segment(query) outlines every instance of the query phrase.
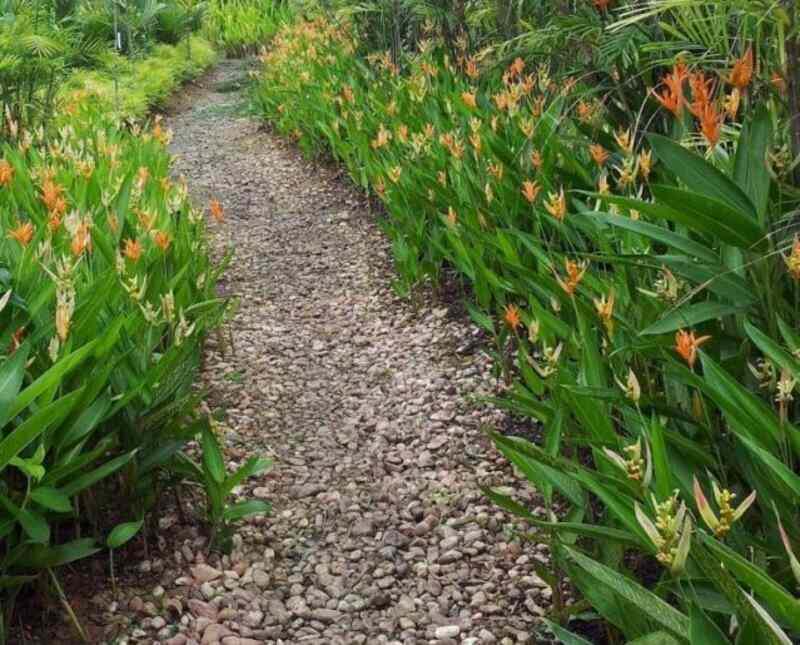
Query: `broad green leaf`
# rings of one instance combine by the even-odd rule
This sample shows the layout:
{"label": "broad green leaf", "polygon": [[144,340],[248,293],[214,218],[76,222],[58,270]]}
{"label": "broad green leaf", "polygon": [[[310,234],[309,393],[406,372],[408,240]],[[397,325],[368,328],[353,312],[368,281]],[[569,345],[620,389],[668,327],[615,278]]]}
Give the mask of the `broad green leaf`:
{"label": "broad green leaf", "polygon": [[692,327],[709,320],[713,320],[737,313],[746,308],[749,304],[739,305],[729,305],[712,301],[705,301],[696,303],[682,305],[675,309],[671,310],[663,317],[640,332],[640,335],[656,335],[675,331],[679,329]]}
{"label": "broad green leaf", "polygon": [[583,214],[588,218],[597,220],[616,227],[625,229],[662,243],[686,254],[691,258],[696,258],[708,263],[717,264],[720,260],[719,256],[705,245],[697,242],[684,235],[679,234],[661,226],[623,216],[588,211]]}
{"label": "broad green leaf", "polygon": [[693,603],[690,609],[690,643],[702,643],[705,645],[730,645],[730,641],[726,637],[719,627],[704,613],[700,607]]}
{"label": "broad green leaf", "polygon": [[680,212],[694,224],[691,228],[707,228],[715,237],[741,248],[754,248],[765,245],[765,232],[756,220],[727,205],[726,203],[707,196],[664,185],[653,185],[650,190],[658,201]]}
{"label": "broad green leaf", "polygon": [[223,456],[217,439],[210,429],[205,428],[202,433],[202,441],[203,463],[206,470],[213,480],[218,484],[222,484],[225,479],[225,468],[223,460]]}
{"label": "broad green leaf", "polygon": [[663,631],[658,631],[625,643],[628,645],[680,645],[680,641],[678,641],[672,636],[670,634]]}
{"label": "broad green leaf", "polygon": [[571,633],[557,624],[545,618],[542,620],[553,633],[562,645],[591,645],[590,641],[588,641],[576,635]]}
{"label": "broad green leaf", "polygon": [[691,190],[700,192],[704,195],[723,202],[743,215],[751,217],[755,222],[757,218],[757,212],[750,199],[737,184],[704,159],[688,150],[672,139],[660,135],[650,134],[648,139],[659,160]]}
{"label": "broad green leaf", "polygon": [[45,486],[41,486],[31,491],[31,499],[41,506],[57,512],[71,512],[73,509],[69,497],[59,490],[55,488]]}
{"label": "broad green leaf", "polygon": [[61,421],[69,412],[74,404],[82,394],[82,390],[76,390],[43,408],[30,417],[11,432],[0,443],[0,473],[9,462],[52,425]]}
{"label": "broad green leaf", "polygon": [[650,621],[659,626],[683,642],[687,641],[690,627],[689,618],[685,615],[645,588],[616,571],[611,569],[580,552],[569,547],[562,547],[567,556],[594,578],[600,584],[607,587],[640,610]]}
{"label": "broad green leaf", "polygon": [[114,458],[95,469],[70,481],[61,488],[62,492],[69,497],[73,496],[77,493],[89,487],[113,473],[128,463],[137,452],[134,450]]}
{"label": "broad green leaf", "polygon": [[767,156],[771,143],[771,119],[769,111],[766,107],[762,106],[751,120],[745,123],[739,138],[734,164],[734,179],[736,183],[748,196],[755,207],[756,212],[762,221],[765,216],[769,198],[770,176],[767,165]]}
{"label": "broad green leaf", "polygon": [[90,356],[98,340],[96,339],[61,359],[19,394],[11,406],[4,412],[0,409],[0,428],[22,411],[41,394],[59,384],[67,373],[74,369]]}
{"label": "broad green leaf", "polygon": [[760,568],[747,560],[727,546],[716,540],[698,531],[696,535],[713,555],[717,568],[721,565],[748,589],[752,589],[766,604],[770,611],[783,623],[790,626],[792,630],[800,632],[800,600],[795,598],[773,580]]}
{"label": "broad green leaf", "polygon": [[40,569],[53,568],[88,557],[100,551],[92,538],[84,538],[53,547],[42,545],[34,545],[23,554],[15,564],[20,567]]}
{"label": "broad green leaf", "polygon": [[247,500],[233,505],[225,509],[223,516],[226,521],[234,521],[256,514],[266,514],[270,512],[271,508],[270,504],[260,500]]}
{"label": "broad green leaf", "polygon": [[23,382],[25,371],[25,367],[30,348],[30,344],[25,342],[9,357],[0,366],[0,433],[3,429],[3,427],[10,417],[6,418],[2,411],[11,409],[13,402],[17,395]]}
{"label": "broad green leaf", "polygon": [[109,549],[116,549],[122,546],[135,536],[141,529],[144,523],[143,519],[135,522],[129,522],[117,525],[111,532],[108,537],[106,542]]}

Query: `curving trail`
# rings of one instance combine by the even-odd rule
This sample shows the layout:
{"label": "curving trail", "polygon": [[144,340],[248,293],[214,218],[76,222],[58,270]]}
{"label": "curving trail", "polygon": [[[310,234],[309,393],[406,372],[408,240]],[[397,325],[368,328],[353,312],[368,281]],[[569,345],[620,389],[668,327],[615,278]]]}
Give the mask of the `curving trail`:
{"label": "curving trail", "polygon": [[236,533],[232,555],[203,562],[202,538],[188,539],[167,558],[155,614],[146,597],[133,605],[129,642],[251,644],[256,643],[373,644],[388,643],[538,643],[537,623],[551,591],[533,572],[531,558],[546,559],[545,548],[522,547],[509,537],[510,518],[492,507],[477,489],[480,484],[519,486],[480,431],[482,424],[502,425],[504,414],[475,404],[474,397],[494,391],[487,361],[474,348],[478,333],[464,318],[441,304],[426,304],[419,310],[393,296],[389,247],[364,201],[335,170],[306,161],[291,144],[273,137],[239,109],[245,98],[229,86],[247,72],[241,62],[226,62],[186,93],[169,118],[178,172],[186,176],[199,204],[216,197],[225,206],[225,222],[211,225],[218,254],[230,246],[236,252],[220,288],[241,301],[229,328],[232,349],[210,338],[203,376],[212,409],[225,410],[227,456],[235,464],[254,454],[275,456],[274,472],[251,481],[242,493],[272,500],[274,516],[245,523]]}

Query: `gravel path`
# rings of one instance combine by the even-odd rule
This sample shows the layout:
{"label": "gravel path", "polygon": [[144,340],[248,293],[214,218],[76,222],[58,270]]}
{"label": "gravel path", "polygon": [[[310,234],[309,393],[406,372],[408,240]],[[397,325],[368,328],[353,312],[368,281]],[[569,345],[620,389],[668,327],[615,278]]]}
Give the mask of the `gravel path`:
{"label": "gravel path", "polygon": [[273,501],[274,516],[252,520],[239,528],[231,555],[204,559],[203,538],[188,539],[169,559],[155,596],[128,603],[138,616],[130,639],[138,642],[251,644],[256,643],[372,644],[387,643],[536,643],[535,627],[551,592],[533,572],[531,558],[546,559],[544,548],[522,548],[509,534],[509,518],[486,502],[477,486],[515,484],[510,472],[481,433],[482,425],[503,423],[503,413],[474,404],[475,397],[493,391],[488,362],[475,351],[478,330],[440,304],[415,308],[394,296],[388,245],[363,199],[334,170],[304,160],[293,146],[265,132],[258,121],[239,110],[244,98],[229,87],[246,72],[241,62],[224,62],[197,86],[188,90],[169,119],[178,171],[186,176],[198,201],[216,197],[225,207],[225,222],[212,228],[218,253],[232,246],[235,255],[220,288],[241,301],[229,330],[232,348],[210,340],[203,373],[212,409],[225,411],[227,453],[232,466],[255,454],[275,457],[274,472],[253,480],[240,492]]}

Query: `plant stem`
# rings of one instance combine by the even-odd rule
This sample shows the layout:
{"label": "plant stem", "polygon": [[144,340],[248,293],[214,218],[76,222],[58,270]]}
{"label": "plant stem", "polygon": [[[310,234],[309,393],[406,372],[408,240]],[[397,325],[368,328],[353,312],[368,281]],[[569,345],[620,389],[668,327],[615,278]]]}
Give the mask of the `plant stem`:
{"label": "plant stem", "polygon": [[81,639],[85,644],[90,642],[87,635],[67,599],[63,590],[51,568],[47,568],[48,572],[57,591],[61,602],[68,614],[73,624]]}

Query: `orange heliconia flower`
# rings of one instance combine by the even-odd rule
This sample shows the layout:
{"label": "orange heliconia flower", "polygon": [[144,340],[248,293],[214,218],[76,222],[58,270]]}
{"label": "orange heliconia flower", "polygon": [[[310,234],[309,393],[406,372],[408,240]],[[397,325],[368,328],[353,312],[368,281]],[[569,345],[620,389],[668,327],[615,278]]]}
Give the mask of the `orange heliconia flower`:
{"label": "orange heliconia flower", "polygon": [[525,180],[523,184],[521,191],[526,200],[530,203],[533,203],[536,199],[542,187],[535,181]]}
{"label": "orange heliconia flower", "polygon": [[540,152],[537,150],[533,150],[531,154],[531,163],[536,170],[540,169],[543,163],[543,159]]}
{"label": "orange heliconia flower", "polygon": [[752,46],[749,46],[744,55],[735,61],[728,80],[731,85],[741,90],[747,87],[752,81],[754,66],[753,53]]}
{"label": "orange heliconia flower", "polygon": [[48,177],[42,185],[42,202],[50,213],[62,214],[66,209],[66,203],[63,197],[63,188]]}
{"label": "orange heliconia flower", "polygon": [[573,296],[577,288],[582,280],[585,273],[588,268],[588,261],[576,262],[572,260],[565,259],[565,266],[566,276],[564,279],[555,272],[555,277],[558,283],[569,296]]}
{"label": "orange heliconia flower", "polygon": [[171,237],[168,232],[157,230],[152,231],[154,243],[165,253],[169,247],[171,243]]}
{"label": "orange heliconia flower", "polygon": [[714,148],[719,141],[721,129],[722,117],[713,103],[707,103],[699,116],[701,131],[704,137],[708,143],[710,148]]}
{"label": "orange heliconia flower", "polygon": [[525,63],[522,58],[518,57],[512,62],[509,68],[509,73],[510,71],[512,78],[520,75],[524,69]]}
{"label": "orange heliconia flower", "polygon": [[559,193],[551,193],[548,195],[548,199],[545,203],[545,208],[553,217],[559,221],[563,221],[566,215],[567,209],[566,199],[563,186],[560,189]]}
{"label": "orange heliconia flower", "polygon": [[694,116],[700,119],[705,107],[711,102],[714,89],[714,80],[710,78],[707,80],[703,72],[697,72],[689,75],[689,82],[692,92],[692,102],[690,106],[690,110]]}
{"label": "orange heliconia flower", "polygon": [[505,305],[504,314],[504,320],[506,324],[512,331],[516,331],[521,324],[520,310],[516,305],[512,304]]}
{"label": "orange heliconia flower", "polygon": [[462,100],[465,105],[470,108],[477,108],[476,95],[474,92],[468,92],[464,91],[461,95]]}
{"label": "orange heliconia flower", "polygon": [[697,338],[694,331],[688,332],[682,329],[676,333],[675,340],[675,350],[687,363],[691,369],[693,369],[697,358],[697,349],[712,338],[709,335]]}
{"label": "orange heliconia flower", "polygon": [[71,250],[74,256],[77,257],[81,255],[86,251],[91,252],[91,238],[89,226],[87,222],[82,222],[76,227],[71,244]]}
{"label": "orange heliconia flower", "polygon": [[10,185],[13,179],[14,173],[14,168],[7,160],[3,159],[0,162],[0,186],[6,187]]}
{"label": "orange heliconia flower", "polygon": [[124,244],[123,253],[125,257],[135,263],[139,261],[142,253],[142,247],[138,240],[130,239],[125,239]]}
{"label": "orange heliconia flower", "polygon": [[214,220],[219,223],[223,222],[224,218],[224,210],[220,202],[216,199],[212,199],[209,204],[210,213]]}
{"label": "orange heliconia flower", "polygon": [[34,229],[31,222],[26,222],[18,226],[8,232],[8,238],[16,240],[21,246],[26,247],[31,241],[34,235]]}
{"label": "orange heliconia flower", "polygon": [[604,166],[607,161],[609,157],[609,153],[604,149],[602,145],[598,144],[591,144],[589,148],[592,158],[599,167]]}
{"label": "orange heliconia flower", "polygon": [[683,88],[684,81],[688,78],[688,71],[684,63],[679,60],[674,65],[672,71],[663,78],[664,89],[660,94],[653,89],[654,97],[667,109],[671,111],[675,116],[680,117],[685,102]]}

